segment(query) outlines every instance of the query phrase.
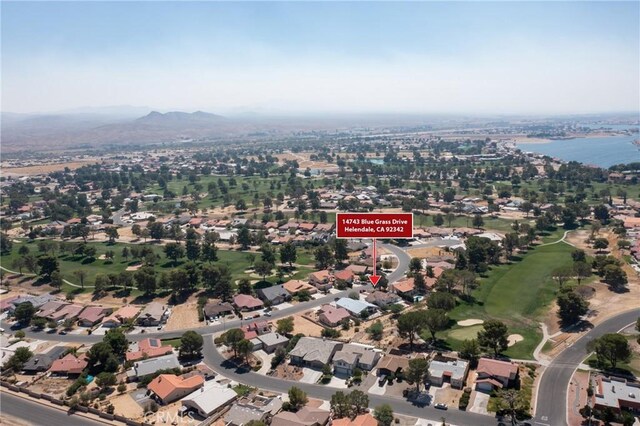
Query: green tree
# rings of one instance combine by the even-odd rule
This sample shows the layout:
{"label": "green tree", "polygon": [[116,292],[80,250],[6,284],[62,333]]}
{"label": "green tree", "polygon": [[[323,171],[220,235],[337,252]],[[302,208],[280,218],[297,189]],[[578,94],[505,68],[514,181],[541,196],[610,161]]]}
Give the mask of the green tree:
{"label": "green tree", "polygon": [[587,346],[587,352],[595,352],[599,362],[603,366],[606,360],[614,370],[617,366],[618,362],[624,362],[629,360],[632,354],[631,348],[626,337],[620,334],[614,333],[610,333],[599,337],[589,342]]}
{"label": "green tree", "polygon": [[24,324],[30,324],[31,320],[35,314],[36,310],[34,306],[33,306],[31,302],[26,302],[18,304],[14,311],[14,317],[19,323]]}
{"label": "green tree", "polygon": [[429,371],[429,361],[424,358],[415,358],[410,360],[409,361],[409,365],[407,371],[406,369],[405,377],[408,382],[416,385],[416,389],[419,394],[421,385],[425,382],[428,377]]}
{"label": "green tree", "polygon": [[410,259],[409,266],[409,270],[411,274],[415,276],[417,274],[422,270],[422,261],[420,258],[414,257]]}
{"label": "green tree", "polygon": [[3,370],[7,370],[10,369],[14,371],[21,371],[24,365],[33,355],[33,354],[28,347],[20,347],[15,350],[13,355],[9,358],[3,366]]}
{"label": "green tree", "polygon": [[482,216],[478,214],[474,215],[472,222],[473,227],[478,229],[483,227],[484,225],[484,221]]}
{"label": "green tree", "polygon": [[234,356],[237,357],[238,353],[237,351],[239,342],[244,339],[244,333],[240,328],[236,328],[228,331],[224,334],[224,339],[227,346],[231,347],[234,351]]}
{"label": "green tree", "polygon": [[201,249],[197,234],[193,230],[193,228],[189,228],[187,234],[185,246],[186,256],[189,260],[194,261],[200,258],[201,253]]}
{"label": "green tree", "polygon": [[452,294],[444,292],[433,292],[429,297],[427,301],[427,306],[431,309],[440,309],[446,311],[451,311],[456,306],[456,302],[455,298]]}
{"label": "green tree", "polygon": [[436,342],[436,334],[437,332],[445,329],[448,323],[449,319],[445,310],[439,309],[428,309],[424,317],[424,323],[425,327],[429,332],[431,336],[432,342]]}
{"label": "green tree", "polygon": [[628,282],[626,273],[619,265],[610,264],[604,267],[604,276],[603,281],[609,285],[613,290],[617,291],[621,290]]}
{"label": "green tree", "polygon": [[478,334],[478,344],[484,349],[493,351],[495,357],[497,357],[500,353],[508,348],[508,328],[504,323],[498,320],[488,320],[483,325],[483,329]]}
{"label": "green tree", "polygon": [[190,359],[195,358],[201,357],[203,345],[204,341],[202,336],[193,330],[189,330],[183,334],[180,341],[179,354],[180,358]]}
{"label": "green tree", "polygon": [[371,326],[366,329],[366,332],[370,335],[373,340],[377,341],[381,340],[383,336],[384,328],[382,322],[379,320],[375,321]]}
{"label": "green tree", "polygon": [[289,389],[288,394],[289,398],[289,402],[294,411],[298,411],[301,408],[305,406],[308,402],[307,394],[304,391],[294,386]]}
{"label": "green tree", "polygon": [[248,355],[252,352],[253,348],[253,343],[247,339],[243,339],[238,343],[237,348],[237,352],[240,357],[244,359],[245,362],[248,362]]}
{"label": "green tree", "polygon": [[119,357],[124,357],[125,354],[128,348],[129,343],[121,328],[116,328],[107,331],[103,338],[103,342],[107,343],[111,347],[113,354]]}
{"label": "green tree", "polygon": [[289,316],[291,317],[286,317],[281,319],[277,321],[277,332],[284,335],[287,335],[292,333],[294,329],[294,321],[293,317]]}
{"label": "green tree", "polygon": [[179,259],[185,256],[185,252],[183,247],[178,243],[167,243],[164,248],[164,251],[167,258],[173,260],[174,266],[176,266]]}
{"label": "green tree", "polygon": [[47,322],[48,321],[44,318],[40,317],[33,317],[31,320],[31,326],[37,329],[42,329],[46,326]]}
{"label": "green tree", "polygon": [[202,276],[204,284],[212,291],[213,295],[225,301],[230,301],[232,294],[232,276],[229,268],[225,265],[205,265],[202,269]]}
{"label": "green tree", "polygon": [[149,266],[144,266],[137,270],[134,274],[134,278],[138,289],[148,295],[155,293],[157,283],[156,282],[156,273],[154,268]]}
{"label": "green tree", "polygon": [[348,259],[348,251],[347,240],[343,239],[335,238],[333,241],[333,247],[334,257],[337,262],[341,263]]}
{"label": "green tree", "polygon": [[394,419],[394,413],[391,406],[388,404],[382,404],[384,405],[377,406],[374,410],[373,416],[378,422],[379,426],[392,426]]}
{"label": "green tree", "polygon": [[262,260],[259,260],[254,263],[254,270],[258,275],[262,276],[262,278],[263,282],[266,278],[266,276],[270,274],[273,268],[273,264],[270,263]]}
{"label": "green tree", "polygon": [[557,302],[559,309],[557,314],[564,325],[570,325],[576,323],[580,318],[588,312],[589,308],[589,302],[576,292],[572,291],[564,291],[559,294],[557,298]]}
{"label": "green tree", "polygon": [[243,278],[238,281],[238,293],[241,294],[250,295],[253,293],[253,289],[250,282],[247,278]]}
{"label": "green tree", "polygon": [[117,383],[117,379],[115,375],[115,374],[107,372],[100,372],[96,377],[96,383],[99,387],[103,388],[107,388],[116,384]]}
{"label": "green tree", "polygon": [[115,244],[116,240],[119,238],[119,234],[117,229],[114,227],[110,227],[106,228],[105,233],[108,238],[108,243],[111,244]]}
{"label": "green tree", "polygon": [[205,236],[205,240],[202,245],[201,254],[201,260],[205,262],[213,262],[218,260],[217,251],[218,250],[214,242],[208,241]]}
{"label": "green tree", "polygon": [[338,391],[334,394],[333,394],[330,400],[330,406],[335,418],[341,418],[350,417],[352,410],[350,401],[346,394],[342,391]]}
{"label": "green tree", "polygon": [[592,272],[592,267],[583,261],[576,261],[573,265],[573,272],[580,286],[582,280],[587,278],[591,276]]}
{"label": "green tree", "polygon": [[38,261],[38,265],[40,268],[39,275],[46,280],[50,280],[51,274],[55,271],[59,271],[59,264],[56,258],[49,256],[42,256]]}
{"label": "green tree", "polygon": [[460,357],[469,361],[474,367],[477,362],[480,356],[480,348],[477,339],[465,339],[462,344],[459,354]]}
{"label": "green tree", "polygon": [[244,226],[239,229],[237,237],[237,241],[241,246],[242,250],[247,250],[250,246],[252,241],[251,240],[251,235],[249,229],[245,226]]}
{"label": "green tree", "polygon": [[326,244],[320,246],[315,250],[314,254],[317,268],[323,270],[321,269],[326,269],[330,266],[334,264],[334,257],[330,247]]}
{"label": "green tree", "polygon": [[415,337],[425,326],[425,310],[413,310],[399,316],[397,323],[397,327],[399,335],[404,338],[409,340],[411,351],[413,348],[413,344]]}
{"label": "green tree", "polygon": [[297,255],[296,248],[291,242],[287,242],[281,246],[280,251],[280,259],[282,263],[288,263],[291,269],[293,263],[295,263],[297,259]]}

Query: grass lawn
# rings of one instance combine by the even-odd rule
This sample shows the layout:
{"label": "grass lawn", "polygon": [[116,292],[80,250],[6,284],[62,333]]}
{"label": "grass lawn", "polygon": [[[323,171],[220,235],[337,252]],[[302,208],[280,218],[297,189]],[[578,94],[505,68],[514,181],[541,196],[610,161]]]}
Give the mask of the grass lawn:
{"label": "grass lawn", "polygon": [[460,341],[464,341],[464,340],[477,338],[477,333],[482,330],[482,325],[475,325],[473,326],[461,327],[454,329],[449,332],[449,338],[454,339]]}
{"label": "grass lawn", "polygon": [[[488,216],[483,216],[484,224],[482,229],[504,232],[512,232],[512,226],[513,222],[514,221],[500,218],[495,218]],[[427,216],[419,214],[414,214],[414,226],[421,227],[426,227],[435,226],[434,221],[435,215],[431,215]],[[455,219],[451,221],[451,227],[457,228],[464,227],[472,227],[473,216],[463,215],[456,215]],[[449,227],[449,223],[445,219],[444,226]]]}
{"label": "grass lawn", "polygon": [[[96,248],[96,255],[94,261],[69,254],[56,252],[63,278],[74,284],[80,285],[79,278],[73,273],[78,270],[86,271],[87,275],[84,282],[85,286],[93,286],[97,274],[121,273],[128,267],[137,263],[130,258],[125,260],[122,256],[122,249],[131,244],[121,243],[110,245],[105,242],[93,242],[89,239],[88,244]],[[225,264],[230,270],[234,281],[245,278],[255,281],[256,277],[246,272],[250,268],[252,263],[251,258],[260,259],[260,253],[253,253],[231,250],[218,250],[218,260],[215,264]],[[299,248],[297,264],[302,265],[293,270],[292,279],[305,279],[312,270],[311,266],[314,262],[313,254],[311,250]],[[18,247],[25,244],[30,248],[30,252],[37,256],[39,253],[35,242],[14,243],[14,247],[10,254],[5,254],[0,257],[0,265],[13,271],[12,262],[19,257]],[[161,260],[154,267],[158,273],[170,271],[176,267],[173,262],[165,258],[162,245],[147,244],[146,247],[151,247]],[[66,293],[74,293],[93,292],[92,288],[77,288],[65,283],[61,290]],[[114,257],[113,262],[98,258],[108,251],[114,251]],[[274,268],[271,276],[267,276],[267,281],[274,283],[279,282]],[[131,289],[130,296],[136,297],[142,294],[139,290]],[[177,267],[185,263],[186,257],[177,262]]]}
{"label": "grass lawn", "polygon": [[172,339],[165,339],[161,340],[162,344],[165,345],[169,345],[175,348],[179,348],[181,344],[181,338],[176,338]]}
{"label": "grass lawn", "polygon": [[[572,261],[570,254],[574,247],[562,243],[534,248],[520,260],[493,268],[486,278],[481,278],[479,288],[474,291],[473,296],[476,300],[475,304],[462,303],[451,312],[450,317],[455,321],[474,318],[481,319],[499,319],[508,325],[510,334],[521,334],[525,340],[510,347],[505,354],[514,358],[530,359],[534,348],[541,339],[538,323],[550,304],[554,300],[557,287],[551,277],[551,272],[558,267],[570,265]],[[477,326],[467,327],[455,327],[441,334],[455,350],[459,348],[466,335],[470,335],[477,331]]]}

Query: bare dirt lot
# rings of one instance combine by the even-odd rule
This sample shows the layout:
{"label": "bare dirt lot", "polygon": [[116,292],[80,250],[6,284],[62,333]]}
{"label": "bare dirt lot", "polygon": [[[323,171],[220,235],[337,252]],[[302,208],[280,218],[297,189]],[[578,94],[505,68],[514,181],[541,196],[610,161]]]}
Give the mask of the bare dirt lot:
{"label": "bare dirt lot", "polygon": [[294,320],[294,334],[302,333],[307,336],[316,337],[320,337],[323,327],[322,327],[307,319],[300,315],[293,316]]}
{"label": "bare dirt lot", "polygon": [[44,393],[56,397],[65,395],[66,390],[74,381],[66,378],[55,377],[45,377],[29,387],[30,391],[31,390],[38,393]]}
{"label": "bare dirt lot", "polygon": [[47,174],[56,171],[61,171],[67,168],[74,170],[79,168],[87,164],[92,164],[97,162],[97,159],[89,159],[85,160],[62,163],[46,164],[23,167],[3,168],[3,174],[10,176],[23,176]]}
{"label": "bare dirt lot", "polygon": [[198,321],[197,304],[197,299],[193,296],[184,303],[174,307],[165,327],[165,331],[169,331],[182,329],[197,328],[203,324]]}
{"label": "bare dirt lot", "polygon": [[115,414],[124,416],[135,419],[143,416],[144,413],[142,408],[131,396],[127,394],[122,394],[110,399],[110,401],[113,405],[115,409]]}

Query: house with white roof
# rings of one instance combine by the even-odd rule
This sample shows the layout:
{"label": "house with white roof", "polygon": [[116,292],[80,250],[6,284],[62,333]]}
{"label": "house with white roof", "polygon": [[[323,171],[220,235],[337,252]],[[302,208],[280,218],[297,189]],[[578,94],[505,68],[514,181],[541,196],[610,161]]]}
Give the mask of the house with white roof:
{"label": "house with white roof", "polygon": [[346,309],[350,314],[356,317],[361,317],[365,312],[369,315],[374,313],[378,310],[377,306],[371,303],[365,301],[348,298],[343,297],[336,301],[336,306],[340,308]]}

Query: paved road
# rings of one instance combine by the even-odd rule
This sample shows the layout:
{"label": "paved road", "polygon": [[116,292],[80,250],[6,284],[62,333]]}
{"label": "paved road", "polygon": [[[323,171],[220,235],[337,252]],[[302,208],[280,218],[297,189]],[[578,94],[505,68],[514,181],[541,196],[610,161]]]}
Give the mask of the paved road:
{"label": "paved road", "polygon": [[535,420],[535,424],[555,426],[566,425],[567,403],[567,392],[571,377],[579,365],[587,356],[586,346],[591,340],[607,333],[615,333],[629,324],[635,322],[640,315],[640,309],[635,309],[611,318],[599,324],[556,357],[544,371],[539,387]]}
{"label": "paved road", "polygon": [[94,421],[90,419],[69,414],[64,411],[49,407],[43,404],[15,396],[7,392],[2,392],[2,413],[24,420],[35,426],[50,426],[54,425],[75,426],[104,426],[105,423]]}

